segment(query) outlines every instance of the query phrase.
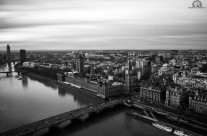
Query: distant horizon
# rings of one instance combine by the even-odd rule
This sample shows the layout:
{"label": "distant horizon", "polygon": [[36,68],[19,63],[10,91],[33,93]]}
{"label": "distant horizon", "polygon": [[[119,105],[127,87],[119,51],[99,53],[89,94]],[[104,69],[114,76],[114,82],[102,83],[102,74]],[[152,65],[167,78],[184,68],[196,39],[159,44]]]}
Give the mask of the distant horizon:
{"label": "distant horizon", "polygon": [[[94,51],[171,51],[175,50],[180,51],[207,51],[207,49],[56,49],[54,50],[50,49],[52,50],[47,49],[31,50],[32,49],[28,50],[24,49],[27,51],[91,51],[89,50]],[[12,50],[11,46],[10,45],[10,49],[11,53],[13,51],[19,51],[23,48],[20,49],[18,49]],[[6,52],[6,47],[5,50],[0,50],[0,52]]]}

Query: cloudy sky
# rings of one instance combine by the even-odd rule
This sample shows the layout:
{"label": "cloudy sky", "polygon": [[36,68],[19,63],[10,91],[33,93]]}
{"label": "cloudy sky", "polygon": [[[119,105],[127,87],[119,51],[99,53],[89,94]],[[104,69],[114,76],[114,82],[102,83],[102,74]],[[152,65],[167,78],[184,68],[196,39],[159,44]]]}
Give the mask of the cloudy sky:
{"label": "cloudy sky", "polygon": [[[67,49],[207,49],[207,8],[197,9],[189,8],[194,0],[0,0],[0,50],[5,49],[6,44],[9,43],[12,49],[20,49],[22,48],[34,50],[45,49],[58,49],[62,50]],[[207,0],[201,0],[204,7],[207,7]]]}

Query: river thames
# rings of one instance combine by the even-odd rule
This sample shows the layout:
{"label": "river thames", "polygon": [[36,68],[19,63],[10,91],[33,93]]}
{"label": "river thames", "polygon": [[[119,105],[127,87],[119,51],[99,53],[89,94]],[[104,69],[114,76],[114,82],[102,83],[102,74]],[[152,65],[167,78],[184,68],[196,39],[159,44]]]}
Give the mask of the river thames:
{"label": "river thames", "polygon": [[[55,115],[65,112],[83,107],[88,105],[98,103],[104,100],[91,94],[86,93],[74,88],[69,89],[67,88],[58,87],[55,83],[51,82],[46,78],[38,75],[32,74],[27,75],[29,76],[23,76],[21,81],[16,77],[17,73],[12,73],[12,76],[7,77],[6,74],[0,74],[0,132],[1,132],[21,126],[36,121]],[[141,121],[129,116],[125,113],[125,109],[115,109],[102,114],[97,114],[97,116],[88,119],[83,123],[73,123],[63,128],[54,134],[50,132],[45,134],[45,135],[74,136],[86,136],[90,135],[103,136],[113,136],[117,135],[122,136],[162,136],[166,135],[170,136],[174,134],[168,133],[161,130],[155,128],[150,124]],[[7,65],[0,65],[0,71],[7,71]]]}

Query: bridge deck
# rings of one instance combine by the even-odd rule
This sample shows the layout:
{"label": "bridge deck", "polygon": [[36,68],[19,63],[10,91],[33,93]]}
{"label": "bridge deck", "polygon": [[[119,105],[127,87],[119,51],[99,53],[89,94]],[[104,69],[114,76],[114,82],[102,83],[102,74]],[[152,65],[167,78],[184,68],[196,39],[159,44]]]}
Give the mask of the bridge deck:
{"label": "bridge deck", "polygon": [[17,128],[1,133],[0,132],[0,136],[20,136],[28,134],[33,133],[38,130],[50,127],[50,126],[54,126],[59,124],[65,121],[80,117],[81,116],[82,116],[89,113],[98,111],[104,109],[108,107],[114,106],[123,102],[122,101],[120,98],[119,100],[115,100],[103,103],[100,103],[93,105],[85,107],[71,111],[67,112],[57,115],[51,117],[35,122]]}

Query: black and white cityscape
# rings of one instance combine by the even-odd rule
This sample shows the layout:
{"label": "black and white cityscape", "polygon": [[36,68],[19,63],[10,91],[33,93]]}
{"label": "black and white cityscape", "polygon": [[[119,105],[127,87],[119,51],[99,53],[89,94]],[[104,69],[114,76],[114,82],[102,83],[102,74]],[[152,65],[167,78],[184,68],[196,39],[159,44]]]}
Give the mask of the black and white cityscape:
{"label": "black and white cityscape", "polygon": [[0,136],[176,136],[205,136],[207,132],[207,36],[206,0],[150,0],[146,1],[112,0],[62,0],[58,1],[52,0],[0,0],[0,129]]}

